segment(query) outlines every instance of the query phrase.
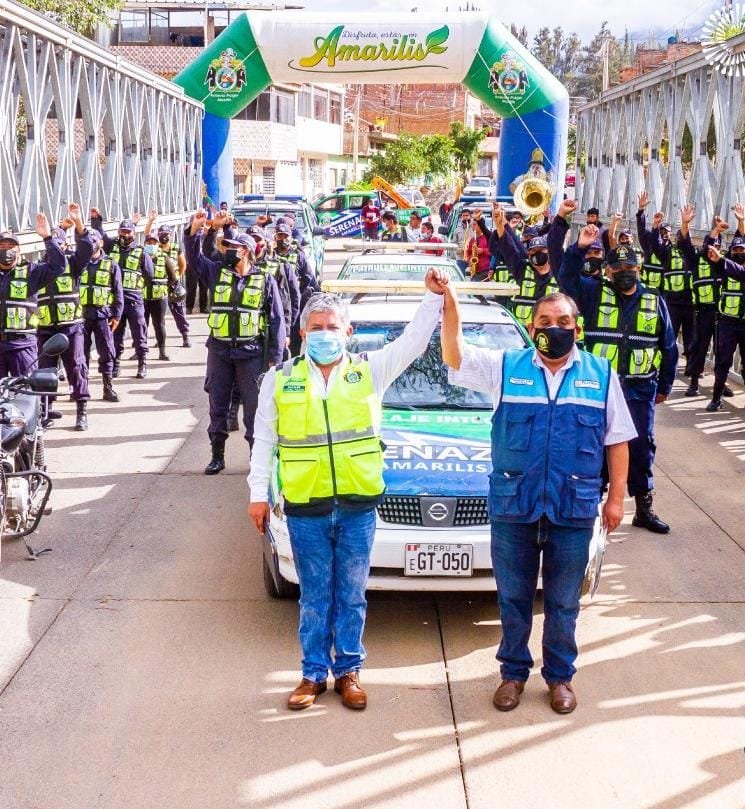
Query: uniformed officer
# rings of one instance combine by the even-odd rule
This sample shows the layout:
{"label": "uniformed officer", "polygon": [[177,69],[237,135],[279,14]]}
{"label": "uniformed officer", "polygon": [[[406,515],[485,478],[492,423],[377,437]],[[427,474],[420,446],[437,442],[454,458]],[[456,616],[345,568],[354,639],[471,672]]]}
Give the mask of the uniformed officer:
{"label": "uniformed officer", "polygon": [[[298,244],[292,241],[292,229],[287,223],[277,223],[274,234],[275,246],[275,255],[278,259],[287,263],[294,269],[298,281],[300,298],[299,303],[299,312],[303,309],[309,298],[316,292],[320,290],[316,276],[310,269],[304,252]],[[301,342],[298,317],[293,323],[290,333],[290,355],[293,356],[299,353]]]}
{"label": "uniformed officer", "polygon": [[[647,228],[646,217],[646,208],[650,204],[647,191],[642,191],[638,198],[638,209],[636,214],[637,232],[639,243],[639,247],[643,255],[643,264],[641,269],[640,278],[645,287],[654,289],[661,290],[663,281],[662,268],[662,263],[653,250],[653,230]],[[659,213],[653,217],[653,225],[657,230],[662,223],[663,214]]]}
{"label": "uniformed officer", "polygon": [[176,283],[169,288],[168,303],[169,309],[182,339],[182,347],[190,347],[191,343],[189,335],[190,329],[186,313],[185,299],[186,293],[185,283],[186,271],[186,261],[180,246],[173,238],[173,227],[161,224],[158,228],[157,233],[160,250],[171,258],[176,264],[176,272],[177,276]]}
{"label": "uniformed officer", "polygon": [[567,249],[559,274],[561,290],[574,297],[584,318],[585,342],[588,351],[609,361],[620,377],[622,387],[638,436],[629,443],[630,459],[628,481],[629,494],[635,498],[636,508],[633,524],[656,533],[668,533],[670,528],[653,511],[653,465],[655,456],[654,427],[655,405],[665,401],[671,390],[676,371],[678,351],[665,301],[658,292],[645,287],[639,280],[639,259],[633,250],[620,246],[607,254],[608,278],[587,277],[582,274],[586,251],[598,239],[598,230],[593,225],[582,228],[578,242]]}
{"label": "uniformed officer", "polygon": [[122,274],[122,283],[124,294],[124,307],[122,317],[114,332],[114,341],[116,354],[113,371],[113,376],[118,378],[127,324],[129,324],[138,360],[137,378],[145,378],[147,374],[146,358],[148,353],[147,332],[143,296],[143,291],[146,285],[152,283],[154,275],[154,268],[150,257],[141,246],[135,245],[135,226],[132,220],[126,219],[120,222],[116,240],[104,234],[102,218],[98,210],[94,208],[91,211],[91,224],[102,236],[104,248],[109,257],[120,266]]}
{"label": "uniformed officer", "polygon": [[366,655],[362,642],[366,613],[365,593],[376,520],[376,507],[384,493],[383,460],[380,436],[383,395],[390,384],[426,348],[439,319],[442,297],[438,285],[447,281],[443,272],[428,270],[426,282],[429,292],[401,336],[380,350],[363,355],[350,355],[345,348],[352,331],[345,305],[337,296],[322,294],[312,296],[301,316],[301,332],[306,344],[306,353],[269,371],[262,382],[255,443],[251,458],[249,515],[261,534],[269,519],[269,487],[273,458],[278,457],[284,509],[300,584],[300,611],[299,634],[303,654],[301,682],[287,700],[291,710],[307,709],[325,691],[329,668],[335,679],[334,688],[348,709],[365,709],[368,698],[359,681],[359,672]]}
{"label": "uniformed officer", "polygon": [[118,402],[120,398],[113,387],[113,371],[116,353],[113,338],[113,334],[122,316],[124,305],[121,271],[117,263],[105,254],[101,234],[95,230],[89,230],[79,241],[88,240],[91,258],[80,274],[79,286],[84,328],[84,349],[87,367],[90,367],[90,357],[91,345],[94,340],[98,357],[98,369],[103,379],[103,401]]}
{"label": "uniformed officer", "polygon": [[[548,236],[535,236],[530,239],[526,249],[513,232],[507,223],[504,209],[500,206],[495,205],[493,214],[494,228],[490,241],[492,252],[497,251],[502,255],[513,278],[520,288],[513,300],[513,312],[520,323],[526,326],[531,322],[533,305],[540,298],[560,290],[552,270],[549,248],[549,239],[554,240],[554,234],[559,232],[553,222]],[[565,229],[561,234],[562,242]]]}
{"label": "uniformed officer", "polygon": [[19,240],[11,231],[0,231],[0,376],[22,376],[28,374],[37,362],[37,294],[39,290],[64,273],[67,265],[65,256],[61,248],[52,238],[51,230],[46,216],[40,212],[36,217],[36,233],[43,239],[46,250],[45,260],[38,262],[26,262],[21,256]]}
{"label": "uniformed officer", "polygon": [[68,340],[68,347],[60,356],[72,391],[71,395],[76,404],[75,430],[81,431],[88,430],[87,403],[90,397],[88,381],[88,368],[84,347],[83,315],[79,291],[80,276],[91,257],[91,243],[80,239],[86,232],[79,205],[71,202],[68,206],[68,218],[74,226],[77,249],[69,255],[65,271],[39,290],[37,300],[39,368],[57,367],[58,358],[41,354],[43,344],[56,333],[64,333]]}
{"label": "uniformed officer", "polygon": [[577,654],[575,632],[581,588],[588,560],[589,547],[601,497],[601,469],[607,451],[610,487],[601,515],[608,532],[615,529],[623,517],[623,491],[628,469],[628,440],[636,434],[618,381],[607,360],[577,349],[577,306],[569,296],[556,292],[536,302],[530,329],[536,348],[495,351],[464,344],[456,296],[446,289],[441,334],[443,361],[452,368],[449,382],[490,395],[496,406],[492,421],[492,469],[489,494],[489,515],[491,522],[491,553],[499,603],[502,638],[497,655],[502,679],[492,701],[500,712],[516,708],[533,664],[528,644],[531,631],[539,567],[542,575],[544,615],[543,636],[543,665],[541,673],[549,689],[551,709],[564,715],[577,707],[572,682]]}
{"label": "uniformed officer", "polygon": [[741,358],[745,357],[745,210],[740,206],[736,213],[738,221],[738,234],[734,236],[726,253],[711,244],[708,248],[707,254],[722,282],[719,304],[719,322],[717,328],[717,338],[715,357],[715,376],[711,402],[706,407],[707,412],[715,412],[722,409],[722,399],[726,386],[726,381],[733,362],[735,351],[739,348]]}
{"label": "uniformed officer", "polygon": [[156,342],[159,352],[158,360],[166,361],[170,359],[165,350],[166,340],[166,330],[165,321],[169,289],[177,284],[179,279],[176,261],[164,251],[160,249],[157,231],[153,230],[145,233],[144,246],[145,253],[153,263],[154,270],[152,279],[146,282],[143,291],[143,298],[146,328],[152,319],[156,337]]}
{"label": "uniformed officer", "polygon": [[210,402],[210,422],[208,430],[212,451],[211,460],[204,472],[210,476],[225,469],[224,450],[228,434],[228,413],[234,383],[240,388],[246,441],[253,446],[255,412],[258,396],[258,379],[267,367],[281,362],[286,346],[286,330],[277,286],[273,276],[253,266],[256,244],[248,234],[240,234],[231,239],[223,239],[224,255],[220,261],[209,260],[218,229],[227,223],[227,217],[218,213],[204,239],[199,235],[206,221],[205,212],[196,211],[184,236],[184,246],[188,261],[197,271],[210,290],[211,310],[207,321],[210,329],[205,386]]}

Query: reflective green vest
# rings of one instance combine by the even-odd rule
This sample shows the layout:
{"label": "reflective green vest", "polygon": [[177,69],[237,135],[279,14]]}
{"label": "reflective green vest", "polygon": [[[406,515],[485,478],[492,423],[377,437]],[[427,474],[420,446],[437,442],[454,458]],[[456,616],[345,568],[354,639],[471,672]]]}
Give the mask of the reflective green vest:
{"label": "reflective green vest", "polygon": [[694,303],[697,305],[714,304],[716,297],[716,287],[713,272],[710,264],[704,256],[700,256],[697,265],[695,275],[693,279],[693,289]]}
{"label": "reflective green vest", "polygon": [[683,258],[679,248],[671,246],[669,265],[663,269],[663,292],[669,292],[680,293],[691,289],[691,277],[685,266]]}
{"label": "reflective green vest", "polygon": [[662,324],[659,314],[659,293],[655,291],[644,291],[639,298],[629,320],[629,325],[625,326],[622,319],[622,309],[618,294],[613,288],[609,281],[603,281],[599,303],[594,320],[585,319],[584,339],[586,348],[594,355],[607,359],[621,378],[645,379],[655,377],[661,362],[661,353],[659,347],[659,334]]}
{"label": "reflective green vest", "polygon": [[166,261],[169,256],[164,252],[159,250],[153,258],[154,272],[153,280],[145,285],[143,292],[143,300],[160,300],[167,297],[168,293],[168,274],[166,268]]}
{"label": "reflective green vest", "polygon": [[721,314],[734,319],[745,320],[745,291],[743,288],[743,283],[727,276],[723,282],[722,288],[720,294],[719,310]]}
{"label": "reflective green vest", "polygon": [[122,273],[122,285],[124,290],[137,291],[142,291],[145,285],[145,280],[142,273],[141,260],[145,250],[140,246],[132,247],[123,266],[120,258],[121,254],[119,244],[115,243],[108,255],[120,266]]}
{"label": "reflective green vest", "polygon": [[37,324],[36,300],[30,296],[28,285],[29,266],[24,261],[7,271],[11,276],[7,299],[0,300],[0,331],[18,333],[35,333]]}
{"label": "reflective green vest", "polygon": [[245,277],[246,283],[242,291],[238,287],[240,277],[231,269],[222,267],[212,294],[211,310],[207,321],[212,337],[220,341],[243,342],[262,336],[267,328],[264,312],[266,277],[263,272],[255,272]]}
{"label": "reflective green vest", "polygon": [[277,371],[275,379],[275,399],[278,415],[277,428],[280,490],[290,504],[304,505],[344,498],[362,502],[375,502],[384,492],[382,447],[380,437],[381,403],[374,389],[368,360],[353,355],[337,369],[326,399],[313,394],[308,363],[304,356],[287,361]]}
{"label": "reflective green vest", "polygon": [[653,289],[661,289],[663,282],[663,270],[662,265],[656,255],[652,254],[650,261],[644,263],[640,276],[644,285]]}
{"label": "reflective green vest", "polygon": [[37,300],[38,327],[52,327],[72,325],[82,323],[82,309],[77,284],[71,273],[71,269],[68,262],[64,273],[56,278],[47,286],[39,290]]}
{"label": "reflective green vest", "polygon": [[91,261],[80,276],[80,302],[82,306],[90,306],[100,308],[112,305],[114,301],[113,285],[114,271],[114,263],[110,257],[102,257],[99,262]]}
{"label": "reflective green vest", "polygon": [[539,295],[538,291],[537,274],[531,264],[526,264],[525,270],[519,292],[514,296],[514,314],[518,321],[525,326],[531,323],[534,302],[539,298],[559,291],[559,287],[553,275],[549,282]]}
{"label": "reflective green vest", "polygon": [[386,229],[383,230],[380,237],[382,241],[397,240],[399,239],[395,239],[396,235],[400,236],[400,240],[403,241],[403,235],[404,231],[402,225],[397,225],[395,230],[391,232]]}

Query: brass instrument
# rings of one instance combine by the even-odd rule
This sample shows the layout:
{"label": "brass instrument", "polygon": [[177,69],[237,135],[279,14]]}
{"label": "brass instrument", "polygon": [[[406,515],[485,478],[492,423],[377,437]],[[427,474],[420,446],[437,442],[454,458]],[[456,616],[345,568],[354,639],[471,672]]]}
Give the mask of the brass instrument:
{"label": "brass instrument", "polygon": [[513,199],[515,205],[526,218],[536,221],[549,206],[554,195],[554,190],[547,181],[535,178],[528,178],[519,183],[514,192]]}

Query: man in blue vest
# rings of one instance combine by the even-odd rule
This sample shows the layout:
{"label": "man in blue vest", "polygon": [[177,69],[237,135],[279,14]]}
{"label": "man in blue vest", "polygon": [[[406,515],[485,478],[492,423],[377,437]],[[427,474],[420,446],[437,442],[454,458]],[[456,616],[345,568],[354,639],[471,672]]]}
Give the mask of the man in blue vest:
{"label": "man in blue vest", "polygon": [[359,711],[367,706],[367,696],[359,681],[359,672],[366,655],[362,642],[366,612],[365,594],[376,521],[376,507],[384,494],[382,446],[380,436],[383,396],[388,387],[426,348],[440,317],[443,285],[448,279],[441,271],[429,269],[425,282],[429,292],[401,335],[382,349],[359,355],[350,354],[345,346],[353,331],[345,305],[336,295],[319,294],[311,297],[301,315],[301,333],[307,352],[267,372],[262,383],[256,417],[256,432],[248,481],[251,493],[250,517],[262,535],[270,518],[269,493],[272,464],[277,457],[283,503],[300,589],[299,635],[303,653],[301,682],[288,699],[289,710],[308,709],[326,689],[330,668],[344,707]]}
{"label": "man in blue vest", "polygon": [[629,445],[630,460],[628,482],[628,493],[635,498],[636,511],[631,524],[659,534],[669,533],[671,527],[655,513],[653,506],[653,467],[656,450],[654,435],[655,406],[665,401],[671,390],[677,369],[678,351],[670,316],[663,297],[657,290],[649,288],[639,280],[639,258],[635,251],[620,245],[607,256],[608,275],[605,279],[585,276],[582,271],[587,251],[598,237],[598,229],[590,224],[581,230],[577,243],[567,249],[559,274],[560,287],[577,302],[584,321],[584,337],[587,350],[598,356],[607,358],[619,375],[624,395],[638,435]]}
{"label": "man in blue vest", "polygon": [[500,712],[516,708],[534,662],[528,647],[538,575],[541,570],[544,599],[543,662],[541,673],[548,686],[552,710],[564,714],[577,707],[572,683],[577,653],[575,634],[581,587],[588,561],[590,543],[601,500],[603,462],[607,452],[610,485],[601,520],[610,533],[621,523],[628,462],[628,441],[636,434],[617,378],[608,361],[576,348],[578,308],[571,297],[555,292],[536,301],[529,330],[537,348],[493,351],[464,343],[457,300],[446,287],[441,335],[443,359],[450,368],[449,382],[492,395],[495,406],[492,425],[492,472],[490,476],[489,507],[492,537],[491,548],[503,636],[497,653],[502,680],[492,700]]}

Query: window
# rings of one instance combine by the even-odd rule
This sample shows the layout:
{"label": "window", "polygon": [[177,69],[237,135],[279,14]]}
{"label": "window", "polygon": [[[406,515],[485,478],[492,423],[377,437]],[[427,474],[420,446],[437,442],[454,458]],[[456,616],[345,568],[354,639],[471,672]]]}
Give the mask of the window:
{"label": "window", "polygon": [[119,43],[138,42],[148,42],[149,33],[148,28],[148,13],[145,9],[135,11],[121,11],[119,15]]}
{"label": "window", "polygon": [[160,45],[169,43],[169,28],[168,13],[165,11],[152,9],[150,12],[150,36],[149,40],[151,44]]}
{"label": "window", "polygon": [[317,205],[317,211],[328,212],[339,211],[343,209],[343,198],[339,197],[332,197]]}
{"label": "window", "polygon": [[263,193],[265,194],[275,194],[275,167],[262,167]]}
{"label": "window", "polygon": [[271,120],[281,124],[294,126],[295,122],[295,111],[294,100],[291,94],[285,92],[275,91],[272,94],[272,115]]}
{"label": "window", "polygon": [[335,94],[330,94],[330,109],[329,122],[333,124],[341,124],[342,114],[342,102],[341,97]]}
{"label": "window", "polygon": [[241,112],[235,115],[236,118],[254,121],[271,121],[271,96],[269,91],[264,91],[244,108]]}
{"label": "window", "polygon": [[298,115],[304,117],[310,118],[312,113],[312,95],[310,89],[304,89],[299,93],[298,100]]}
{"label": "window", "polygon": [[326,121],[328,116],[327,92],[316,89],[313,96],[313,118],[317,120]]}
{"label": "window", "polygon": [[349,196],[349,203],[348,207],[352,210],[360,210],[364,205],[365,200],[367,199],[367,196]]}

